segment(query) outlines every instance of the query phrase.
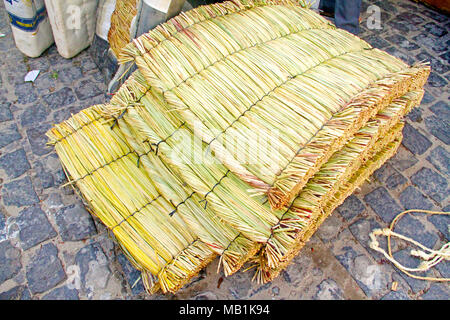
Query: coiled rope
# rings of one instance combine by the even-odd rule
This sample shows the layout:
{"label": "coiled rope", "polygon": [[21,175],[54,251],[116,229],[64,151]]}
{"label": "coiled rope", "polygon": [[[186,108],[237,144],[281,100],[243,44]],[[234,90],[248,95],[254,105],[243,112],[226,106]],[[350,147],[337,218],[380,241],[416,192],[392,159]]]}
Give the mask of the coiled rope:
{"label": "coiled rope", "polygon": [[[450,261],[450,242],[448,242],[442,246],[439,250],[433,250],[412,239],[393,231],[396,224],[405,214],[414,213],[423,213],[435,215],[435,214],[444,215],[450,215],[450,212],[441,212],[425,210],[414,209],[412,210],[407,210],[397,215],[391,223],[390,228],[378,229],[374,229],[370,234],[370,238],[371,240],[369,244],[370,248],[382,254],[401,271],[411,277],[417,279],[432,281],[446,282],[450,281],[450,278],[440,278],[420,276],[410,273],[413,272],[422,272],[427,271],[439,263],[443,260]],[[393,257],[391,247],[391,237],[393,236],[411,243],[423,250],[411,250],[410,255],[418,257],[423,260],[417,268],[411,268],[404,266]],[[388,252],[381,248],[376,236],[386,236],[387,240]]]}

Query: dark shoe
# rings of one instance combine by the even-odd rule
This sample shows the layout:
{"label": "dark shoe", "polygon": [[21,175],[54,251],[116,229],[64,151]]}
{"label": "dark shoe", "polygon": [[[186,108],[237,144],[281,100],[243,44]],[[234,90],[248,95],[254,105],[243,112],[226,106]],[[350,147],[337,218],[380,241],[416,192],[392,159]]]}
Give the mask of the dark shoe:
{"label": "dark shoe", "polygon": [[319,14],[323,16],[334,18],[334,12],[327,11],[323,10],[319,10]]}

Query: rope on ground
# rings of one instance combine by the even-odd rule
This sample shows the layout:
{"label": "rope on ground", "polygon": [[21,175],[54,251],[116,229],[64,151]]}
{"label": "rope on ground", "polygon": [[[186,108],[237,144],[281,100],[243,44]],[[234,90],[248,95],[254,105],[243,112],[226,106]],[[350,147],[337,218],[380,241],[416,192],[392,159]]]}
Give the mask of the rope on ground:
{"label": "rope on ground", "polygon": [[[405,215],[413,212],[418,213],[445,215],[450,215],[450,212],[441,212],[425,210],[414,209],[412,210],[407,210],[397,215],[391,223],[390,228],[378,229],[373,230],[370,234],[370,248],[382,254],[400,270],[412,278],[431,281],[448,282],[450,278],[440,278],[420,276],[410,273],[413,272],[422,272],[427,271],[439,263],[443,260],[450,261],[450,242],[448,242],[442,246],[439,250],[433,250],[412,239],[393,231],[395,226],[400,219]],[[409,254],[420,258],[423,260],[417,268],[412,268],[406,267],[401,264],[393,257],[391,247],[391,237],[393,236],[413,244],[423,250],[411,250]],[[381,248],[379,243],[376,238],[378,236],[386,236],[387,240],[388,252]]]}

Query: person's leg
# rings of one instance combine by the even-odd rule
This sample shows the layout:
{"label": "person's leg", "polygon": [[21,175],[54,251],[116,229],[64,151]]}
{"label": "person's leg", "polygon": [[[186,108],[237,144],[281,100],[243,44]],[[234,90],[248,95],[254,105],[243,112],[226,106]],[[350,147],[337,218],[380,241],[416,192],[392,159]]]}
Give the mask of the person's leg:
{"label": "person's leg", "polygon": [[362,0],[336,0],[335,13],[335,25],[339,28],[344,29],[354,34],[358,34],[360,32],[359,23],[359,18],[362,4]]}
{"label": "person's leg", "polygon": [[334,16],[336,0],[320,0],[319,6],[319,10],[326,14],[330,16]]}

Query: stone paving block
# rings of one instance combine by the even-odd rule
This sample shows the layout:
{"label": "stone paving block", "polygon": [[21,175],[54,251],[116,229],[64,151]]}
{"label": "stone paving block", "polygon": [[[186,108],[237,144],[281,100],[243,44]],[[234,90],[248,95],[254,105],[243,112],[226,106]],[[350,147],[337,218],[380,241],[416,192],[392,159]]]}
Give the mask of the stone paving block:
{"label": "stone paving block", "polygon": [[39,161],[33,164],[33,166],[36,172],[36,175],[39,179],[41,183],[42,188],[45,189],[55,186],[54,178],[52,174],[46,170],[40,161]]}
{"label": "stone paving block", "polygon": [[[450,51],[447,51],[447,52],[439,56],[443,60],[448,64],[450,63]],[[448,75],[446,75],[446,78],[449,79]],[[446,43],[449,44],[450,44],[450,40],[449,42]]]}
{"label": "stone paving block", "polygon": [[27,286],[17,286],[5,292],[1,292],[0,295],[0,300],[31,300],[31,294]]}
{"label": "stone paving block", "polygon": [[31,262],[27,266],[26,270],[26,275],[30,289],[33,294],[44,292],[54,287],[67,278],[60,260],[57,255],[58,250],[54,244],[48,243],[40,248],[36,254],[31,258]]}
{"label": "stone paving block", "polygon": [[43,101],[45,101],[49,106],[52,110],[55,110],[73,103],[76,101],[76,97],[71,88],[67,87],[65,87],[57,91],[42,96]]}
{"label": "stone paving block", "polygon": [[38,125],[33,127],[26,130],[28,140],[32,149],[33,153],[39,156],[42,156],[51,152],[53,150],[47,144],[48,140],[45,134],[51,127],[51,123],[46,123]]}
{"label": "stone paving block", "polygon": [[329,241],[335,237],[339,232],[343,224],[342,220],[337,213],[334,213],[328,217],[322,224],[317,231],[317,235],[325,242]]}
{"label": "stone paving block", "polygon": [[390,292],[381,298],[381,300],[411,300],[408,295],[403,292],[392,291]]}
{"label": "stone paving block", "polygon": [[22,138],[21,134],[19,132],[16,124],[11,124],[4,126],[0,126],[1,133],[0,138],[0,148],[2,148],[12,143],[13,142],[18,140]]}
{"label": "stone paving block", "polygon": [[352,220],[352,219],[360,214],[365,210],[365,206],[364,205],[355,195],[351,195],[344,201],[342,205],[337,208],[337,212],[348,221]]}
{"label": "stone paving block", "polygon": [[13,116],[10,108],[11,104],[6,102],[2,102],[0,106],[0,122],[8,121],[13,119]]}
{"label": "stone paving block", "polygon": [[450,66],[446,64],[446,62],[442,60],[439,56],[437,57],[434,56],[430,54],[423,50],[418,54],[416,55],[416,59],[419,61],[425,61],[429,62],[432,69],[434,71],[440,74],[443,74],[450,70]]}
{"label": "stone paving block", "polygon": [[338,285],[333,279],[327,279],[323,281],[317,287],[317,291],[313,299],[316,300],[344,300],[344,296],[342,290]]}
{"label": "stone paving block", "polygon": [[[380,295],[389,287],[391,277],[390,272],[388,272],[385,265],[381,265],[371,260],[366,253],[353,244],[347,242],[351,236],[349,231],[345,230],[340,234],[340,238],[346,238],[346,241],[334,241],[332,244],[332,250],[337,259],[351,275],[369,298]],[[345,242],[349,245],[344,245]]]}
{"label": "stone paving block", "polygon": [[[421,105],[425,104],[429,104],[435,101],[436,99],[426,90],[425,89],[424,97],[423,97]],[[420,105],[419,108],[422,108]]]}
{"label": "stone paving block", "polygon": [[207,292],[203,292],[199,294],[194,297],[194,300],[218,300],[218,299],[217,295],[212,292],[208,291]]}
{"label": "stone paving block", "polygon": [[432,144],[429,139],[422,134],[416,129],[410,125],[411,124],[406,123],[403,130],[403,135],[404,137],[402,143],[409,151],[416,155],[420,155],[426,152],[430,148]]}
{"label": "stone paving block", "polygon": [[87,298],[91,299],[96,291],[100,290],[105,288],[111,273],[110,269],[108,265],[108,261],[99,244],[93,243],[81,248],[76,255],[75,260],[76,265],[79,269],[80,284],[83,291]]}
{"label": "stone paving block", "polygon": [[48,108],[39,103],[36,103],[26,108],[20,117],[21,119],[21,126],[27,128],[40,123],[45,122],[49,113]]}
{"label": "stone paving block", "polygon": [[425,30],[434,36],[439,37],[441,37],[447,34],[448,32],[447,30],[434,22],[430,22],[424,25]]}
{"label": "stone paving block", "polygon": [[449,18],[445,15],[437,12],[438,11],[427,9],[428,8],[423,8],[420,13],[440,23],[446,22],[448,19]]}
{"label": "stone paving block", "polygon": [[[40,94],[46,93],[44,94],[50,93],[54,90],[58,82],[53,72],[41,72],[38,77],[34,83],[35,87],[37,88]],[[45,98],[44,101],[46,101]]]}
{"label": "stone paving block", "polygon": [[26,172],[31,168],[23,148],[14,151],[6,154],[0,157],[0,169],[5,171],[8,177],[11,179],[17,178]]}
{"label": "stone paving block", "polygon": [[[25,82],[27,83],[22,83],[16,84],[15,89],[15,94],[17,98],[17,102],[20,104],[27,104],[36,102],[38,100],[38,96],[33,86],[30,82]],[[26,74],[25,72],[22,77],[24,78]]]}
{"label": "stone paving block", "polygon": [[432,202],[423,195],[417,188],[413,186],[409,186],[400,194],[399,199],[400,202],[406,210],[415,209],[429,210],[433,208]]}
{"label": "stone paving block", "polygon": [[[412,55],[407,54],[393,46],[390,47],[382,49],[384,50],[390,54],[402,60],[411,65],[417,60],[411,56]],[[401,22],[395,22],[395,24],[399,23]]]}
{"label": "stone paving block", "polygon": [[393,35],[386,38],[386,39],[392,43],[392,44],[397,45],[401,48],[407,50],[407,51],[416,50],[420,48],[418,45],[399,34],[395,34]]}
{"label": "stone paving block", "polygon": [[21,207],[25,206],[32,205],[39,202],[39,198],[37,196],[32,184],[30,177],[27,176],[21,179],[13,181],[4,185],[2,189],[2,195],[3,201],[6,206],[12,206]]}
{"label": "stone paving block", "polygon": [[57,224],[59,233],[61,237],[64,241],[76,241],[86,239],[95,234],[96,234],[96,229],[92,219],[90,215],[83,207],[78,204],[74,205],[67,206],[58,211],[55,215],[55,219]]}
{"label": "stone paving block", "polygon": [[123,253],[117,254],[117,258],[121,266],[122,270],[129,285],[133,294],[133,295],[137,295],[145,291],[142,281],[140,278],[140,271],[136,270],[129,261]]}
{"label": "stone paving block", "polygon": [[422,114],[422,109],[418,108],[414,108],[411,112],[406,115],[407,119],[412,121],[415,122],[419,123],[423,121]]}
{"label": "stone paving block", "polygon": [[385,183],[388,178],[396,172],[396,171],[393,167],[393,166],[388,163],[385,163],[383,166],[375,171],[372,176],[374,178],[380,182]]}
{"label": "stone paving block", "polygon": [[78,291],[74,288],[68,288],[70,287],[66,285],[61,287],[54,289],[47,294],[42,297],[42,300],[79,300],[79,298]]}
{"label": "stone paving block", "polygon": [[393,218],[403,210],[401,208],[398,204],[384,187],[379,187],[368,194],[364,196],[364,200],[385,222],[390,223]]}
{"label": "stone paving block", "polygon": [[450,119],[450,108],[449,104],[443,101],[438,101],[437,103],[433,104],[430,108],[431,111],[438,116],[446,119]]}
{"label": "stone paving block", "polygon": [[22,248],[26,250],[44,241],[52,238],[56,236],[56,232],[51,225],[48,220],[45,214],[40,207],[35,205],[25,209],[21,211],[15,221],[19,228],[19,237],[22,243]]}
{"label": "stone paving block", "polygon": [[74,66],[70,66],[68,67],[62,68],[58,70],[58,78],[61,82],[66,84],[70,84],[77,80],[81,79],[83,76],[81,69],[81,68]]}
{"label": "stone paving block", "polygon": [[[429,215],[427,218],[444,236],[447,240],[447,241],[450,240],[450,216],[446,215]],[[449,209],[448,207],[443,209],[443,212],[450,212],[450,207]]]}
{"label": "stone paving block", "polygon": [[419,161],[409,150],[402,146],[400,146],[397,152],[392,158],[387,161],[387,165],[388,164],[392,166],[399,171],[402,172],[407,169],[413,166]]}
{"label": "stone paving block", "polygon": [[50,67],[50,61],[49,63],[48,59],[42,58],[44,59],[34,58],[29,58],[27,62],[27,64],[30,70],[39,70],[40,72],[38,78],[44,73],[48,71]]}
{"label": "stone paving block", "polygon": [[424,193],[433,199],[438,203],[446,199],[450,192],[447,179],[433,170],[425,167],[416,172],[411,178],[412,183],[419,187]]}
{"label": "stone paving block", "polygon": [[437,170],[443,174],[449,175],[450,177],[450,153],[441,146],[439,146],[434,149],[431,152],[427,159]]}
{"label": "stone paving block", "polygon": [[[369,236],[372,231],[376,229],[380,229],[386,227],[379,224],[372,216],[368,218],[364,218],[360,219],[354,223],[349,226],[349,229],[352,235],[358,240],[359,244],[363,246],[367,251],[375,260],[380,261],[384,257],[380,253],[370,248],[369,243],[370,239]],[[383,237],[379,237],[376,239],[380,242],[380,247],[385,248],[387,244],[387,240]]]}
{"label": "stone paving block", "polygon": [[376,48],[382,49],[387,47],[390,46],[390,43],[382,38],[376,35],[372,35],[372,36],[367,37],[366,36],[364,40],[368,42],[371,45]]}
{"label": "stone paving block", "polygon": [[19,272],[22,266],[21,263],[21,254],[20,250],[15,247],[8,241],[2,241],[0,244],[0,284],[13,277]]}
{"label": "stone paving block", "polygon": [[[420,261],[417,257],[411,256],[410,252],[411,248],[405,249],[393,253],[394,258],[401,264],[406,267],[415,268],[419,265]],[[411,288],[414,293],[417,293],[427,288],[429,283],[427,281],[413,278],[400,271],[398,272],[400,276],[406,281]],[[419,273],[411,273],[419,276],[431,276],[430,272],[427,273],[421,272]]]}
{"label": "stone paving block", "polygon": [[425,119],[425,124],[429,132],[437,138],[444,142],[446,145],[450,144],[450,119],[443,119],[442,117],[436,116],[430,116]]}
{"label": "stone paving block", "polygon": [[433,230],[428,230],[423,222],[419,219],[420,215],[414,216],[406,214],[398,222],[395,227],[395,231],[420,243],[429,248],[433,248],[436,243],[439,239],[438,234]]}
{"label": "stone paving block", "polygon": [[401,174],[397,172],[394,172],[393,174],[389,176],[386,180],[386,186],[391,190],[404,185],[407,183],[407,179]]}
{"label": "stone paving block", "polygon": [[75,92],[77,96],[80,100],[84,100],[95,97],[103,93],[104,92],[100,89],[98,87],[93,81],[88,79],[89,80],[82,80],[79,84],[75,89]]}
{"label": "stone paving block", "polygon": [[426,86],[434,87],[435,88],[439,88],[447,86],[448,82],[445,78],[441,77],[440,75],[433,71],[431,71],[430,75],[427,82]]}
{"label": "stone paving block", "polygon": [[72,105],[74,106],[69,106],[61,109],[55,110],[52,115],[52,122],[55,123],[60,123],[66,120],[72,116],[74,114],[76,114],[82,110],[87,106],[83,105]]}
{"label": "stone paving block", "polygon": [[450,291],[448,285],[444,284],[433,284],[427,292],[421,296],[422,299],[427,300],[449,300],[450,298]]}

